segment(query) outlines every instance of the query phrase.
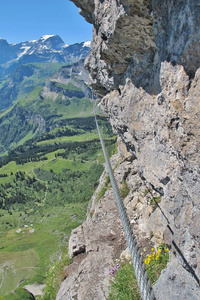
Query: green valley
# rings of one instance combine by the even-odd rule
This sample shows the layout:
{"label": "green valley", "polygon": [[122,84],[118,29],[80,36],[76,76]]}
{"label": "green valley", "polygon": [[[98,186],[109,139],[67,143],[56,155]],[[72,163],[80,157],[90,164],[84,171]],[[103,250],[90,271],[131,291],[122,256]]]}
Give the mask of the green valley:
{"label": "green valley", "polygon": [[[23,144],[26,141],[42,134],[42,133],[51,131],[55,128],[65,125],[69,119],[73,118],[88,117],[92,115],[92,109],[93,105],[91,101],[91,91],[84,81],[87,75],[83,69],[83,61],[78,63],[64,66],[56,73],[51,74],[62,65],[51,63],[35,64],[26,64],[32,71],[29,76],[23,74],[24,69],[20,66],[21,75],[18,75],[19,81],[13,80],[17,75],[12,74],[4,85],[0,90],[0,103],[3,101],[4,97],[8,98],[11,93],[14,100],[14,104],[6,110],[2,111],[0,115],[0,156],[6,155],[8,150]],[[47,78],[47,73],[53,75]],[[13,91],[15,88],[16,94]]]}
{"label": "green valley", "polygon": [[[0,300],[33,299],[30,293],[24,290],[24,286],[36,284],[42,289],[46,284],[44,296],[36,296],[36,299],[55,299],[56,289],[52,287],[59,284],[57,277],[62,278],[62,262],[67,260],[67,245],[71,230],[81,224],[86,219],[87,205],[98,184],[99,178],[104,168],[102,164],[104,161],[93,115],[93,104],[91,98],[91,91],[86,83],[88,77],[83,65],[83,60],[73,64],[65,65],[50,63],[30,63],[18,66],[16,70],[2,84],[0,90],[0,99],[6,100],[9,95],[14,95],[13,102],[9,104],[7,109],[1,111],[0,116],[0,232]],[[116,139],[108,122],[103,119],[99,121],[108,151],[110,156],[116,149]],[[10,90],[5,88],[9,82],[14,83],[10,86]]]}
{"label": "green valley", "polygon": [[[36,139],[10,151],[8,156],[1,160],[3,164],[0,170],[0,229],[1,233],[0,244],[0,268],[1,272],[0,283],[2,287],[0,295],[7,299],[6,293],[10,292],[19,286],[37,282],[41,283],[45,282],[46,275],[50,266],[60,259],[62,252],[66,252],[67,243],[71,230],[81,224],[86,216],[87,205],[98,183],[99,178],[103,170],[103,157],[95,129],[90,129],[91,133],[86,131],[72,136],[71,141],[69,136],[59,136],[59,143],[54,142],[60,132],[55,130],[52,134],[55,139],[50,140],[50,133]],[[110,154],[115,150],[115,138],[106,132],[107,125],[101,121],[107,147]]]}

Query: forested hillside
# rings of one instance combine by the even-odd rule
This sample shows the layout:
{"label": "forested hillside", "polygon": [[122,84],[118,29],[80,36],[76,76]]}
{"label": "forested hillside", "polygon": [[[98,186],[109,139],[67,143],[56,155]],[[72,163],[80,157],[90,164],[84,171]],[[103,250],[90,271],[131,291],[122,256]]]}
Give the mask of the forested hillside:
{"label": "forested hillside", "polygon": [[[13,105],[0,113],[0,155],[6,154],[6,151],[24,143],[28,139],[36,137],[43,133],[52,131],[53,129],[66,125],[69,119],[77,117],[84,117],[92,115],[92,111],[91,92],[85,82],[88,76],[83,66],[82,59],[80,62],[61,67],[61,65],[53,63],[33,64],[18,67],[10,77],[9,77],[13,84],[7,82],[0,91],[0,103],[4,103],[4,101],[10,101],[9,95],[12,95]],[[24,67],[28,67],[32,71],[30,76],[20,75],[19,67],[23,74]],[[60,70],[49,77],[48,75],[56,71],[58,69]],[[15,78],[15,76],[20,78],[18,82]],[[12,87],[8,87],[9,83]]]}
{"label": "forested hillside", "polygon": [[[56,290],[55,285],[59,288],[59,282],[51,272],[51,265],[58,269],[58,278],[62,278],[62,268],[57,266],[66,261],[67,249],[67,242],[72,229],[81,224],[86,217],[86,211],[88,202],[97,186],[99,178],[103,170],[103,158],[93,115],[92,93],[87,84],[88,75],[83,65],[84,59],[66,64],[56,62],[31,62],[17,65],[11,73],[1,78],[0,97],[0,192],[0,299],[10,300],[27,299],[31,296],[23,290],[24,286],[36,283],[45,294],[42,299],[55,299]],[[102,118],[100,125],[110,156],[116,149],[116,139],[112,132],[110,125]],[[77,57],[80,49],[75,46],[73,58]],[[52,294],[52,298],[47,297],[48,293]]]}

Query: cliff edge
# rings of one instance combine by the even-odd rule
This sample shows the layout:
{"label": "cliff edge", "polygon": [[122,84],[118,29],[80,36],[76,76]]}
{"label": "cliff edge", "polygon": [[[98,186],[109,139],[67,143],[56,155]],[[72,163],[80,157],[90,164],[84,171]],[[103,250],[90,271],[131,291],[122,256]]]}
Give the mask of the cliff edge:
{"label": "cliff edge", "polygon": [[[130,191],[124,202],[126,206],[138,240],[141,245],[146,240],[156,246],[164,241],[170,248],[170,260],[167,266],[154,286],[155,295],[157,300],[181,299],[200,299],[199,279],[200,275],[200,238],[199,234],[200,204],[199,198],[200,186],[199,150],[200,136],[199,124],[200,110],[200,5],[198,0],[183,1],[165,0],[119,0],[115,1],[103,0],[73,0],[86,20],[94,25],[91,52],[86,62],[86,66],[90,73],[91,84],[96,94],[102,97],[101,105],[112,125],[113,129],[119,136],[118,151],[121,160],[115,169],[115,173],[119,178],[119,184],[125,178]],[[100,272],[98,282],[104,286],[104,296],[97,298],[93,296],[87,299],[106,299],[106,294],[105,271]],[[159,204],[152,208],[151,202],[146,190],[159,197]],[[78,287],[70,299],[86,299],[78,293]],[[93,214],[91,222],[98,222]],[[111,260],[117,255],[113,249]],[[119,247],[119,241],[113,247]],[[57,299],[67,299],[59,296]],[[121,230],[119,237],[124,234]]]}

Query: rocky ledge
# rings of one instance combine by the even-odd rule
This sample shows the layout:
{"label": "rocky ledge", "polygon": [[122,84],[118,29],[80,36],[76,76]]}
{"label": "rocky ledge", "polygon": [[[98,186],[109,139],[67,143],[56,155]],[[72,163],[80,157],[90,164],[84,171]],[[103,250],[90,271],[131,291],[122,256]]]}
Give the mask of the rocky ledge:
{"label": "rocky ledge", "polygon": [[65,279],[62,284],[56,299],[58,300],[75,299],[87,299],[106,300],[108,295],[109,277],[109,268],[111,268],[116,258],[120,256],[121,252],[125,249],[125,242],[121,223],[113,196],[112,190],[109,188],[105,194],[101,199],[98,199],[98,194],[104,185],[106,173],[104,172],[101,177],[99,186],[92,199],[90,204],[91,206],[88,211],[88,220],[72,232],[69,242],[69,253],[70,257],[73,257],[73,263],[65,269]]}
{"label": "rocky ledge", "polygon": [[[198,0],[186,1],[162,0],[121,0],[115,1],[103,0],[99,1],[95,0],[86,1],[72,0],[75,4],[81,8],[81,14],[94,25],[91,52],[85,64],[90,73],[91,84],[96,94],[101,96],[103,109],[109,118],[114,130],[120,138],[118,149],[122,159],[114,171],[120,185],[124,177],[131,191],[124,201],[141,248],[144,242],[156,246],[165,241],[170,248],[170,260],[166,269],[162,273],[154,287],[155,294],[157,300],[181,299],[200,299],[199,279],[200,275],[200,241],[199,230],[200,208],[199,194],[200,190],[199,146],[200,136],[199,124],[200,110],[200,5]],[[105,299],[107,286],[105,265],[102,272],[95,275],[92,266],[85,277],[83,268],[76,278],[76,282],[82,280],[82,285],[87,284],[89,275],[95,280],[98,291],[103,290]],[[96,226],[95,232],[102,230],[104,217],[112,213],[114,221],[117,217],[114,213],[115,209],[106,205],[101,215],[101,206],[97,210],[103,221],[95,220],[93,214],[92,221],[87,221]],[[159,205],[153,208],[145,191],[146,190],[160,197]],[[118,249],[120,240],[116,239],[109,257],[109,265],[118,253],[114,249]],[[100,237],[98,237],[98,249],[102,248],[102,255],[98,263],[102,263],[108,253],[103,251]],[[80,230],[85,239],[93,241],[94,237],[85,231],[85,224]],[[80,293],[79,283],[76,287],[76,296],[68,299],[85,299]],[[102,201],[111,201],[111,194],[106,193]],[[90,255],[85,247],[85,256]],[[105,232],[109,244],[109,233]],[[90,256],[92,265],[95,259]],[[93,296],[87,299],[98,299]],[[67,278],[63,285],[67,285]],[[87,291],[91,291],[89,284]]]}

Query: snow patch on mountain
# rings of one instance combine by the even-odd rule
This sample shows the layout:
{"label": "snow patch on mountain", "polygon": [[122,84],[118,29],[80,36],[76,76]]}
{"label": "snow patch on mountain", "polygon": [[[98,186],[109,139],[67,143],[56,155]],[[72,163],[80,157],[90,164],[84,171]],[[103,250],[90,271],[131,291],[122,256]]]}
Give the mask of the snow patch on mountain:
{"label": "snow patch on mountain", "polygon": [[40,45],[39,48],[39,50],[46,50],[50,48],[46,45]]}
{"label": "snow patch on mountain", "polygon": [[0,66],[4,64],[6,68],[10,66],[14,63],[19,63],[19,64],[35,62],[42,61],[51,61],[61,63],[67,63],[70,61],[76,62],[80,59],[85,58],[89,54],[90,46],[90,41],[75,44],[71,45],[65,44],[63,40],[57,35],[44,35],[38,40],[34,40],[18,43],[20,44],[8,44],[7,41],[1,38],[0,42],[1,46],[0,53]]}
{"label": "snow patch on mountain", "polygon": [[26,54],[31,47],[29,46],[23,46],[25,47],[21,47],[20,49],[24,49],[24,51],[18,55],[17,60],[21,57]]}
{"label": "snow patch on mountain", "polygon": [[83,45],[83,47],[90,47],[91,43],[91,41],[86,41]]}
{"label": "snow patch on mountain", "polygon": [[55,36],[53,35],[43,35],[41,38],[41,40],[45,40],[44,41],[50,38],[51,37]]}

